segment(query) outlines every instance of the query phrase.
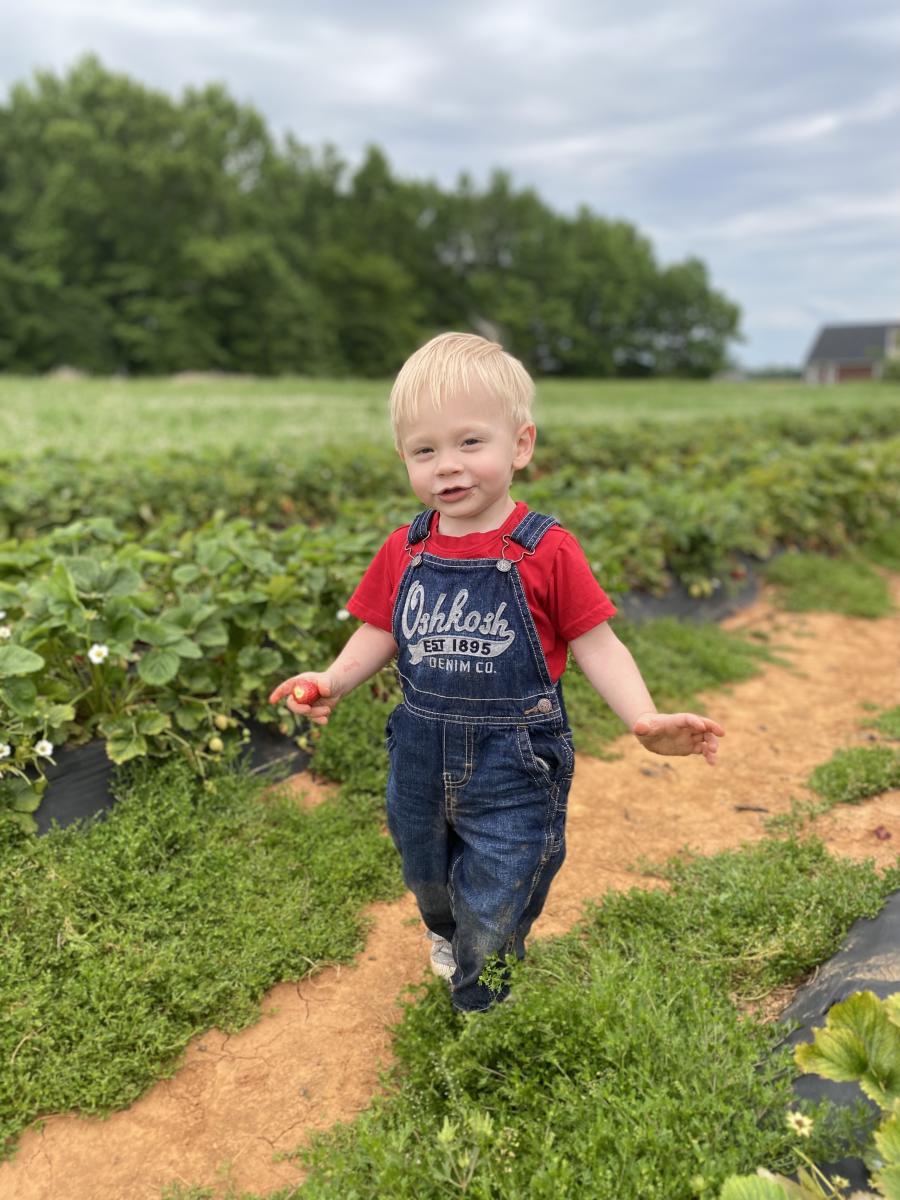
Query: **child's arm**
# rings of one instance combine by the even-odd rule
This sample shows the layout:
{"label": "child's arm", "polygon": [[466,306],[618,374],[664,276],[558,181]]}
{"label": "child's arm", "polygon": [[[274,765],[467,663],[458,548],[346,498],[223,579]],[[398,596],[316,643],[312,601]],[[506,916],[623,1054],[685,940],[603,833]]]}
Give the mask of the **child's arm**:
{"label": "child's arm", "polygon": [[[397,645],[392,634],[366,622],[353,633],[338,656],[325,672],[305,672],[284,681],[271,693],[270,702],[275,703],[287,696],[287,707],[296,714],[307,716],[314,723],[324,725],[339,700],[387,664],[397,652]],[[298,704],[291,694],[294,685],[301,680],[310,680],[316,683],[321,697],[312,704]]]}
{"label": "child's arm", "polygon": [[715,765],[719,737],[724,736],[725,731],[716,721],[690,713],[659,714],[629,650],[615,635],[606,621],[569,643],[574,658],[595,689],[648,750],[661,754],[682,755],[695,753],[703,754],[710,765]]}

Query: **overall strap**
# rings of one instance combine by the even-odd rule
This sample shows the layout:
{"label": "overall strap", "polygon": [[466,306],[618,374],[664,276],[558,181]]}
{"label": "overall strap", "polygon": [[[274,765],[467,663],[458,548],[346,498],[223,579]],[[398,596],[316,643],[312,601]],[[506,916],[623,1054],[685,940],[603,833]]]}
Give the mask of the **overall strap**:
{"label": "overall strap", "polygon": [[[533,553],[546,532],[559,522],[554,517],[530,511],[507,537],[521,546],[529,553]],[[429,536],[432,519],[436,513],[436,509],[428,509],[419,513],[414,519],[407,532],[407,549],[425,540]]]}
{"label": "overall strap", "polygon": [[552,527],[559,523],[556,518],[539,513],[530,511],[509,535],[510,540],[514,541],[523,547],[528,553],[533,553],[546,532]]}
{"label": "overall strap", "polygon": [[436,509],[427,509],[417,515],[410,526],[407,535],[407,548],[425,540],[429,536],[431,520],[436,512]]}

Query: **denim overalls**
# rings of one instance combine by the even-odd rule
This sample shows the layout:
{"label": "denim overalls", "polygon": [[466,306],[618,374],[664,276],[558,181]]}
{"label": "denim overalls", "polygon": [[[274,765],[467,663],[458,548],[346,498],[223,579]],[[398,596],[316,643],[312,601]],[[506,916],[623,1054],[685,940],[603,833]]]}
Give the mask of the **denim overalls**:
{"label": "denim overalls", "polygon": [[477,979],[490,955],[524,957],[524,939],[543,906],[551,881],[565,858],[565,808],[574,766],[574,752],[560,684],[553,684],[515,562],[534,553],[555,519],[531,511],[503,541],[502,558],[450,559],[430,554],[425,550],[435,509],[420,513],[409,529],[406,547],[410,560],[402,579],[392,618],[404,699],[393,711],[385,728],[391,765],[386,798],[388,827],[402,858],[404,881],[415,896],[426,927],[451,942],[457,967],[450,981],[454,1008],[481,1011],[508,993],[506,984],[493,991]]}

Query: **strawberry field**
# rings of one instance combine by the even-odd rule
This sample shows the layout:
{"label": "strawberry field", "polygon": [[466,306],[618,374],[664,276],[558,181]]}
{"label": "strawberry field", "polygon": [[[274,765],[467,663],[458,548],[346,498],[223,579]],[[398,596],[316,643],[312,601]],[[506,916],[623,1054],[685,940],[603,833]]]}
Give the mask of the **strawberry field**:
{"label": "strawberry field", "polygon": [[[347,701],[323,736],[265,700],[284,676],[326,664],[348,636],[346,600],[383,537],[416,510],[378,408],[387,392],[371,384],[264,385],[260,402],[285,419],[287,433],[253,417],[253,388],[243,384],[237,431],[225,432],[217,415],[234,402],[234,385],[59,385],[0,382],[5,447],[0,457],[0,851],[12,886],[2,915],[10,953],[8,1078],[0,1094],[2,1128],[11,1140],[35,1117],[72,1108],[105,1113],[129,1103],[174,1062],[190,1036],[218,1022],[236,1030],[252,1018],[265,988],[361,953],[363,903],[400,894],[397,864],[379,831],[384,768],[380,730],[397,693],[389,670]],[[314,1177],[297,1195],[710,1196],[726,1176],[765,1161],[789,1168],[787,1141],[759,1124],[783,1073],[749,1081],[760,1041],[727,1013],[729,990],[748,996],[819,963],[854,918],[874,912],[897,879],[839,865],[821,851],[789,840],[751,856],[674,872],[675,901],[626,900],[590,917],[585,936],[535,955],[535,982],[512,1026],[456,1039],[439,990],[412,1009],[397,1047],[406,1072],[393,1104],[314,1151]],[[900,394],[884,385],[829,392],[706,385],[649,385],[574,385],[538,394],[539,451],[513,492],[574,530],[612,599],[686,591],[698,604],[735,591],[770,560],[817,563],[824,579],[835,562],[900,570]],[[621,625],[658,701],[685,704],[697,692],[749,677],[767,661],[766,645],[713,629],[696,638],[678,622],[647,630]],[[97,742],[116,768],[121,804],[95,828],[34,837],[48,765]],[[308,814],[286,801],[260,802],[260,785],[236,760],[254,722],[311,751],[314,771],[343,785],[341,797]],[[593,1020],[644,975],[632,994],[666,1007],[666,1025],[635,1009],[629,1023],[646,1042],[586,1037]],[[591,747],[588,727],[618,730],[571,669],[571,707],[577,745]],[[811,938],[754,966],[728,939],[729,927],[773,946],[807,920]],[[725,1045],[748,1089],[731,1093],[692,1084],[701,1057],[713,1068]],[[681,938],[692,969],[666,1001],[653,982],[684,966],[665,956]],[[690,934],[713,894],[732,896],[702,945]],[[743,1125],[719,1157],[700,1147],[739,1108]],[[684,1106],[689,1089],[714,1092],[719,1109]],[[745,898],[778,881],[780,891],[763,913]],[[707,1019],[721,1044],[679,1041]],[[644,1166],[641,1134],[657,1120],[660,1141]],[[588,1104],[609,1106],[615,1121],[591,1125]],[[656,932],[634,936],[639,958],[617,957],[638,925]],[[429,1026],[447,1049],[435,1059],[427,1047]],[[646,1038],[669,1067],[651,1072]],[[165,416],[177,413],[178,439],[166,442]],[[578,1044],[587,1075],[560,1050]],[[619,1146],[612,1175],[593,1168]],[[296,412],[317,426],[307,438]]]}

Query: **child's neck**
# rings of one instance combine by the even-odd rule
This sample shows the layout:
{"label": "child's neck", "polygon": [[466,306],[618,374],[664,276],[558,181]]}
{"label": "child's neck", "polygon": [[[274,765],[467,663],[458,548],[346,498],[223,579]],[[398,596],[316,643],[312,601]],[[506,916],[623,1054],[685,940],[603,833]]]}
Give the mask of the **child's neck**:
{"label": "child's neck", "polygon": [[508,494],[504,501],[492,505],[481,513],[471,517],[455,517],[443,513],[439,513],[437,530],[442,536],[461,537],[476,533],[489,532],[500,528],[515,509],[516,503]]}

